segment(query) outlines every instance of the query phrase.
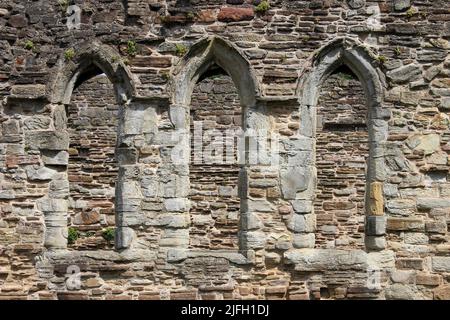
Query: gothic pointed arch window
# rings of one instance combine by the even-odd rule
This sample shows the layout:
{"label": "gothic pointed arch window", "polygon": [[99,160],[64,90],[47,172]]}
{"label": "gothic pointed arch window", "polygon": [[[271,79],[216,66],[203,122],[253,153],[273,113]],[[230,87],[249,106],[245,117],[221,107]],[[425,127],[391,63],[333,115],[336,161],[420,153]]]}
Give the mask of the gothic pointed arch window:
{"label": "gothic pointed arch window", "polygon": [[368,250],[381,250],[385,248],[386,217],[384,215],[383,185],[386,177],[383,155],[381,151],[387,139],[387,131],[390,112],[383,108],[383,82],[381,74],[376,67],[375,55],[364,45],[357,40],[346,38],[339,38],[327,45],[314,55],[310,70],[306,72],[300,83],[300,136],[313,138],[315,153],[311,155],[313,165],[301,167],[315,179],[315,190],[309,190],[305,196],[307,201],[312,203],[311,209],[304,210],[310,220],[315,222],[314,232],[298,235],[301,240],[295,246],[300,247],[323,247],[364,248]]}
{"label": "gothic pointed arch window", "polygon": [[106,74],[97,65],[91,65],[78,77],[73,90],[70,103],[67,107],[67,128],[70,140],[68,170],[69,189],[68,218],[69,231],[68,246],[73,249],[84,250],[112,249],[114,245],[115,221],[115,187],[118,171],[115,153],[119,120],[119,106],[114,95],[114,87]]}
{"label": "gothic pointed arch window", "polygon": [[55,129],[63,137],[69,137],[68,150],[51,156],[56,157],[63,156],[59,163],[68,163],[66,171],[61,175],[59,184],[70,186],[62,192],[50,192],[48,198],[41,200],[46,214],[46,227],[45,246],[50,249],[70,249],[82,250],[123,248],[123,232],[125,228],[118,210],[116,182],[122,159],[117,154],[116,144],[123,122],[123,107],[130,97],[134,96],[134,84],[131,75],[124,64],[117,57],[117,52],[108,46],[94,42],[79,46],[73,59],[65,61],[50,87]]}
{"label": "gothic pointed arch window", "polygon": [[[255,110],[259,93],[251,65],[232,44],[218,37],[209,37],[193,45],[174,72],[174,93],[172,111],[174,119],[179,119],[180,109],[190,121],[185,122],[175,121],[175,126],[178,130],[188,132],[189,139],[185,149],[190,150],[189,161],[189,176],[190,184],[189,194],[190,210],[189,214],[191,223],[188,228],[189,240],[186,249],[207,251],[214,250],[231,250],[247,256],[248,251],[261,246],[261,242],[249,243],[248,239],[259,227],[248,230],[249,221],[248,190],[249,165],[244,161],[246,148],[238,148],[237,136],[244,133],[255,125]],[[195,131],[201,123],[203,132],[200,137]],[[199,137],[204,140],[200,147],[195,146]]]}
{"label": "gothic pointed arch window", "polygon": [[317,221],[316,242],[316,247],[359,248],[364,248],[365,196],[366,190],[367,168],[369,156],[369,136],[367,124],[368,112],[363,88],[357,76],[345,64],[333,71],[322,84],[317,105],[316,130],[316,153],[317,185],[314,206]]}

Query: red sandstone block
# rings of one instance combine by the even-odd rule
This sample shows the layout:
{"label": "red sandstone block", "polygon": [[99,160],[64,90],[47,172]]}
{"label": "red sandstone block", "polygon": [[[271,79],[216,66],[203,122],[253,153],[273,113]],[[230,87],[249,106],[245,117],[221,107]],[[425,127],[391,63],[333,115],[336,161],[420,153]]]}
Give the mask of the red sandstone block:
{"label": "red sandstone block", "polygon": [[161,298],[159,292],[140,292],[139,295],[138,299],[141,300],[161,300]]}
{"label": "red sandstone block", "polygon": [[172,66],[171,57],[159,56],[136,56],[131,59],[131,63],[133,66],[140,67],[147,67],[164,68]]}
{"label": "red sandstone block", "polygon": [[58,292],[57,294],[58,300],[88,300],[88,293],[86,292],[76,291],[72,292],[66,291],[68,292]]}
{"label": "red sandstone block", "polygon": [[18,164],[19,160],[17,156],[11,155],[13,156],[7,156],[6,159],[6,167],[9,168],[18,168]]}
{"label": "red sandstone block", "polygon": [[191,290],[193,291],[189,291],[171,292],[170,295],[170,299],[173,300],[196,300],[197,298],[197,291],[195,290]]}
{"label": "red sandstone block", "polygon": [[217,15],[215,11],[213,10],[200,10],[197,15],[197,21],[206,23],[215,22],[217,18]]}
{"label": "red sandstone block", "polygon": [[218,17],[218,20],[223,22],[227,22],[248,21],[253,19],[254,17],[254,12],[253,8],[237,8],[225,7],[220,10]]}
{"label": "red sandstone block", "polygon": [[291,300],[309,300],[310,298],[308,293],[304,293],[302,294],[289,294],[288,299]]}

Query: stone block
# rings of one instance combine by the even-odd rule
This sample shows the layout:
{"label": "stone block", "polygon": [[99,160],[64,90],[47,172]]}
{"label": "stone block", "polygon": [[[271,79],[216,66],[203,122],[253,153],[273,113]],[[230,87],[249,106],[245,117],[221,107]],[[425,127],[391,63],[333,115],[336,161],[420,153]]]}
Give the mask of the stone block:
{"label": "stone block", "polygon": [[224,22],[230,22],[245,21],[252,20],[254,17],[254,11],[252,7],[247,8],[239,7],[241,8],[235,7],[222,7],[218,15],[218,20]]}
{"label": "stone block", "polygon": [[306,171],[310,169],[294,167],[289,167],[281,170],[281,189],[284,199],[295,199],[297,192],[300,192],[306,190],[310,184],[312,176],[310,172]]}
{"label": "stone block", "polygon": [[347,0],[347,2],[350,8],[353,9],[359,9],[366,5],[366,0]]}
{"label": "stone block", "polygon": [[24,99],[35,99],[44,98],[46,95],[46,87],[45,85],[37,84],[36,85],[32,84],[29,84],[25,85],[14,85],[11,89],[11,95],[13,98]]}
{"label": "stone block", "polygon": [[388,217],[387,222],[387,230],[392,231],[423,231],[425,227],[425,224],[423,218],[419,217],[415,218],[414,217],[408,218],[404,218]]}
{"label": "stone block", "polygon": [[188,199],[180,198],[170,198],[164,200],[164,206],[167,212],[184,212],[188,210],[189,210],[189,201]]}
{"label": "stone block", "polygon": [[384,236],[366,236],[365,239],[365,245],[368,250],[384,250],[386,247],[386,240]]}
{"label": "stone block", "polygon": [[422,73],[422,70],[420,66],[416,64],[411,64],[404,66],[387,72],[387,76],[389,80],[393,83],[397,84],[401,84],[417,80],[421,77]]}
{"label": "stone block", "polygon": [[66,151],[59,151],[45,150],[41,150],[41,158],[44,164],[47,165],[59,165],[64,166],[68,165],[69,157],[69,153]]}
{"label": "stone block", "polygon": [[448,284],[441,286],[438,288],[434,290],[434,298],[437,300],[450,300],[450,285]]}
{"label": "stone block", "polygon": [[411,0],[394,0],[394,10],[397,11],[403,11],[409,8],[410,8],[411,4]]}
{"label": "stone block", "polygon": [[386,298],[388,300],[416,300],[421,299],[419,295],[415,292],[411,286],[403,284],[396,283],[388,287],[385,292]]}
{"label": "stone block", "polygon": [[52,150],[68,150],[69,146],[69,134],[65,131],[26,131],[25,134],[25,140],[27,148],[33,150],[41,149]]}
{"label": "stone block", "polygon": [[244,250],[255,249],[260,249],[264,248],[267,240],[267,236],[263,232],[257,231],[249,231],[247,232],[243,232],[240,236],[241,240],[243,244]]}
{"label": "stone block", "polygon": [[385,234],[386,232],[386,226],[387,218],[384,216],[366,216],[366,224],[365,228],[366,232],[366,235],[371,236],[380,236]]}
{"label": "stone block", "polygon": [[301,233],[299,234],[294,234],[293,237],[293,244],[294,248],[298,249],[309,248],[314,248],[315,242],[315,234],[313,233],[307,233],[305,234]]}
{"label": "stone block", "polygon": [[368,265],[367,258],[367,254],[361,250],[347,250],[325,249],[294,249],[296,250],[291,250],[284,253],[284,260],[286,264],[293,265],[296,271],[310,272],[314,271],[337,270],[367,270]]}
{"label": "stone block", "polygon": [[295,213],[300,214],[305,214],[312,213],[313,209],[313,206],[312,201],[308,200],[293,200],[292,202],[292,206],[294,210]]}
{"label": "stone block", "polygon": [[428,198],[421,197],[417,198],[417,208],[421,210],[428,210],[442,208],[442,209],[446,208],[450,208],[450,199],[446,198]]}
{"label": "stone block", "polygon": [[448,256],[435,256],[431,258],[432,264],[432,270],[435,272],[450,272],[450,257]]}
{"label": "stone block", "polygon": [[289,220],[287,225],[288,229],[294,232],[299,233],[307,233],[314,232],[316,227],[316,218],[314,214],[307,214],[301,215],[297,214],[293,214]]}

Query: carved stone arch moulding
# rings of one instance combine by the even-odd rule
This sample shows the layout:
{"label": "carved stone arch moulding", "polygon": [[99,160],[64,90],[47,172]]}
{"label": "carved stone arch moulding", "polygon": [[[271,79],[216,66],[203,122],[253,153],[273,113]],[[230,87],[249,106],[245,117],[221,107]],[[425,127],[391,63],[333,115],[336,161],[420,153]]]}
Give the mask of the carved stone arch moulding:
{"label": "carved stone arch moulding", "polygon": [[[384,215],[384,207],[383,184],[386,178],[383,154],[383,146],[387,139],[389,110],[383,108],[384,90],[384,77],[381,71],[376,67],[378,63],[375,55],[364,45],[357,40],[346,38],[338,38],[315,53],[304,73],[300,81],[298,93],[300,105],[300,137],[311,149],[309,165],[298,164],[298,169],[311,179],[306,190],[301,195],[301,201],[305,201],[302,214],[308,219],[315,222],[313,203],[317,179],[317,171],[315,163],[316,107],[318,102],[321,86],[324,82],[338,67],[345,65],[358,77],[365,91],[365,98],[368,109],[369,157],[366,180],[365,221],[365,244],[367,250],[381,250],[385,248],[386,219]],[[314,230],[308,230],[293,236],[299,238],[297,247],[314,247]]]}
{"label": "carved stone arch moulding", "polygon": [[[72,93],[78,80],[89,68],[94,67],[100,70],[108,77],[109,81],[113,84],[117,102],[119,106],[119,117],[117,137],[116,158],[119,168],[119,175],[116,187],[116,226],[115,249],[122,249],[130,246],[130,232],[122,219],[121,204],[120,200],[123,196],[119,193],[124,189],[121,183],[124,179],[120,176],[125,172],[124,167],[127,163],[127,156],[122,156],[134,151],[120,146],[123,135],[125,108],[135,96],[135,85],[130,72],[120,59],[120,55],[115,50],[108,46],[96,42],[83,45],[76,49],[76,55],[69,60],[62,57],[60,61],[61,67],[47,90],[51,104],[55,131],[51,139],[58,140],[54,144],[59,146],[51,152],[62,152],[67,154],[69,147],[69,135],[67,129],[67,122],[66,105],[70,103]],[[67,170],[67,161],[65,173],[57,176],[57,180],[50,183],[65,184],[65,193],[52,193],[38,201],[44,214],[46,230],[45,235],[45,246],[49,249],[66,249],[68,229],[67,224],[69,185]],[[44,144],[41,149],[45,150],[47,148]]]}
{"label": "carved stone arch moulding", "polygon": [[[184,157],[184,161],[180,168],[185,171],[179,173],[189,177],[190,131],[190,124],[189,120],[191,96],[198,79],[214,64],[226,71],[232,79],[237,89],[243,112],[243,128],[244,134],[250,130],[261,129],[268,125],[264,112],[265,108],[260,101],[260,89],[250,62],[244,56],[232,43],[219,37],[207,37],[194,44],[182,59],[179,64],[174,67],[173,78],[170,84],[172,99],[169,112],[172,123],[179,136],[183,136],[179,145],[181,149],[187,151]],[[168,250],[168,260],[177,261],[190,257],[207,255],[222,256],[237,264],[253,263],[255,250],[263,250],[264,244],[260,241],[261,229],[248,226],[255,225],[261,225],[252,220],[258,218],[252,214],[254,203],[248,198],[248,190],[250,165],[246,163],[241,165],[239,176],[239,195],[241,202],[239,229],[239,250],[208,250],[202,251],[200,250],[188,249],[188,240],[182,248]],[[185,234],[189,239],[189,227],[186,227]],[[189,216],[189,207],[185,213]],[[187,198],[182,201],[190,202]]]}

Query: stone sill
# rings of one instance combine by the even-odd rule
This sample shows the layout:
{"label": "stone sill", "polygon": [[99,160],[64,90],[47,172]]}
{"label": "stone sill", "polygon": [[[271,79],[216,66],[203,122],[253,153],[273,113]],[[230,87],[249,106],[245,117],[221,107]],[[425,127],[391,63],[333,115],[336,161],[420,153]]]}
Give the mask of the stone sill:
{"label": "stone sill", "polygon": [[102,261],[106,261],[118,263],[145,262],[152,262],[156,260],[156,254],[154,251],[146,250],[129,249],[121,252],[109,250],[83,251],[71,251],[64,249],[60,250],[52,250],[44,253],[44,257],[53,263],[85,263],[89,260]]}
{"label": "stone sill", "polygon": [[255,263],[254,252],[250,250],[247,252],[247,256],[237,251],[233,250],[204,250],[182,249],[169,249],[167,252],[167,262],[172,263],[181,262],[189,258],[209,257],[216,258],[223,258],[234,264],[241,265],[247,265]]}
{"label": "stone sill", "polygon": [[294,249],[284,252],[284,263],[287,265],[293,265],[296,271],[315,272],[346,270],[361,270],[359,271],[395,269],[395,256],[394,252],[390,250],[386,250],[368,253],[359,249],[348,250],[336,249]]}

